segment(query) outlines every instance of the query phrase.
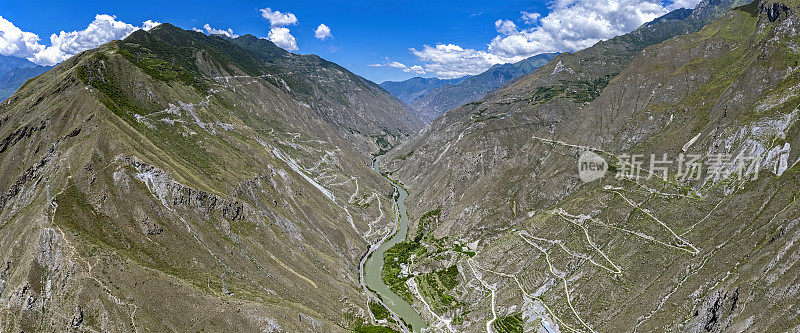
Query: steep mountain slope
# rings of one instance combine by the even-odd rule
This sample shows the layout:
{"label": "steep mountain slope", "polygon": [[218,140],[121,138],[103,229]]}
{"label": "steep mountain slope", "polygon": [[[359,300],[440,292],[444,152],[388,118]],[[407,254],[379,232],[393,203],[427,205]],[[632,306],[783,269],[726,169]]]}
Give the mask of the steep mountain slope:
{"label": "steep mountain slope", "polygon": [[300,55],[287,52],[270,41],[250,35],[234,38],[234,43],[256,55],[262,61],[266,62],[273,79],[278,81],[280,87],[313,110],[335,128],[338,133],[364,150],[365,155],[368,159],[375,155],[388,150],[419,130],[423,123],[416,117],[396,98],[373,83],[350,72],[338,65],[314,55]]}
{"label": "steep mountain slope", "polygon": [[410,104],[431,92],[432,90],[445,85],[450,85],[457,84],[471,76],[463,76],[465,77],[450,79],[428,78],[416,77],[402,81],[386,81],[380,84],[380,86],[390,93],[397,97],[406,104]]}
{"label": "steep mountain slope", "polygon": [[[278,76],[261,57],[226,40],[163,25],[79,54],[27,83],[0,105],[0,260],[0,331],[290,331],[342,332],[370,318],[369,303],[359,280],[359,263],[368,246],[393,229],[392,186],[366,166],[361,152],[337,132],[335,121],[323,118],[294,92],[306,86]],[[326,69],[342,76],[337,66]],[[321,99],[342,98],[332,93]],[[298,88],[286,89],[281,80]],[[342,82],[369,87],[368,83]]]}
{"label": "steep mountain slope", "polygon": [[[413,171],[427,166],[430,161],[412,158],[406,161],[424,146],[432,149],[429,153],[438,156],[449,151],[453,145],[462,146],[465,151],[473,148],[467,144],[462,144],[461,139],[477,127],[490,126],[517,111],[529,113],[546,111],[547,117],[540,120],[546,123],[571,115],[595,100],[611,80],[638,54],[646,47],[700,28],[729,9],[739,4],[737,0],[706,0],[701,2],[690,12],[684,9],[677,10],[642,26],[630,33],[600,42],[590,48],[573,53],[560,54],[547,64],[537,69],[532,73],[518,79],[508,86],[489,95],[481,101],[470,103],[447,113],[435,121],[421,134],[398,150],[393,151],[383,162],[395,160],[410,172],[403,178],[438,177],[429,173],[417,173]],[[506,110],[505,114],[490,115],[486,113],[489,105],[499,105]],[[512,107],[510,101],[527,101],[529,105]],[[417,162],[421,165],[411,165]]]}
{"label": "steep mountain slope", "polygon": [[418,117],[428,123],[450,110],[465,104],[476,101],[510,81],[532,72],[537,68],[550,62],[556,55],[555,53],[545,53],[530,57],[516,63],[494,65],[485,72],[465,79],[457,84],[446,85],[435,89],[409,104],[415,110]]}
{"label": "steep mountain slope", "polygon": [[[592,54],[608,54],[614,40],[572,55],[560,55],[550,64],[475,103],[458,108],[437,119],[420,137],[385,156],[383,168],[409,188],[408,204],[414,237],[398,248],[401,264],[409,264],[415,305],[429,322],[463,332],[523,328],[534,331],[797,331],[796,303],[800,273],[797,269],[800,205],[797,201],[800,184],[799,153],[790,149],[800,143],[797,57],[800,4],[795,1],[761,1],[729,11],[698,32],[674,38],[640,51],[625,64],[608,61],[597,69],[574,60]],[[607,177],[586,184],[578,176],[578,158],[588,149],[614,165]],[[680,154],[702,156],[700,179],[686,179],[677,164]],[[611,67],[622,69],[593,95],[574,83],[607,74]],[[672,157],[670,172],[648,177],[650,154]],[[761,167],[739,176],[735,171],[737,155],[759,159]],[[630,154],[644,154],[639,169],[643,178],[613,177],[631,168]],[[709,2],[702,2],[697,10],[718,12]],[[718,157],[722,157],[722,176],[715,177]]]}
{"label": "steep mountain slope", "polygon": [[[202,51],[224,56],[230,60],[240,62],[243,66],[241,73],[232,73],[232,75],[248,74],[270,80],[277,87],[303,103],[319,115],[339,133],[357,146],[364,160],[369,161],[372,155],[388,149],[419,129],[422,124],[401,102],[372,83],[335,64],[313,55],[299,55],[290,53],[278,47],[268,40],[248,35],[231,40],[215,36],[217,41]],[[184,64],[196,72],[204,64],[192,65],[187,61],[192,60],[193,44],[200,35],[185,39],[168,36],[148,35],[142,31],[131,34],[126,40],[136,43],[147,49],[155,49],[167,54],[174,54]],[[230,48],[231,43],[236,44],[239,48]]]}
{"label": "steep mountain slope", "polygon": [[678,9],[640,27],[630,33],[600,42],[589,48],[573,53],[564,53],[559,55],[552,61],[534,72],[519,79],[518,85],[527,87],[527,90],[535,92],[534,99],[538,102],[543,102],[560,95],[568,97],[578,104],[593,101],[608,83],[615,76],[637,55],[648,46],[657,44],[673,37],[697,31],[734,6],[745,4],[748,0],[706,0],[701,2],[692,10]]}
{"label": "steep mountain slope", "polygon": [[24,83],[29,79],[37,76],[53,68],[52,66],[37,66],[31,67],[16,67],[5,74],[0,76],[0,100],[4,100],[10,96]]}

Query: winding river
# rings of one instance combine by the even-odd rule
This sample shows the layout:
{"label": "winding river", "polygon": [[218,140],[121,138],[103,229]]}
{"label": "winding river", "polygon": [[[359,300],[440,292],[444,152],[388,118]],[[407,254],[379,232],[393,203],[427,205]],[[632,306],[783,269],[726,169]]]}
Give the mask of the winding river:
{"label": "winding river", "polygon": [[[395,234],[381,243],[378,248],[371,252],[364,265],[364,280],[368,288],[377,294],[384,304],[392,312],[397,315],[415,332],[421,332],[425,325],[421,317],[410,304],[390,290],[388,286],[382,281],[381,274],[383,266],[385,252],[394,245],[403,241],[407,237],[408,229],[408,218],[406,208],[404,201],[409,194],[399,185],[392,183],[395,187],[398,194],[396,202],[399,213],[399,219]],[[373,160],[373,170],[379,172],[375,162]]]}

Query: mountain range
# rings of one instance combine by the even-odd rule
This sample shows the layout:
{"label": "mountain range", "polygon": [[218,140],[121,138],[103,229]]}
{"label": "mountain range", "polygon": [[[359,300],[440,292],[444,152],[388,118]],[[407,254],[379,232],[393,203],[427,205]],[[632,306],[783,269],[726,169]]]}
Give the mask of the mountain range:
{"label": "mountain range", "polygon": [[[800,2],[793,0],[703,0],[693,9],[678,9],[627,33],[576,52],[540,55],[516,64],[499,65],[480,75],[452,80],[422,79],[375,84],[320,56],[292,54],[257,36],[211,36],[165,24],[81,53],[25,82],[0,108],[0,331],[105,331],[420,332],[422,327],[405,319],[414,314],[430,332],[792,332],[800,329],[797,310],[800,280],[800,152],[799,40]],[[384,298],[364,282],[365,261],[381,259],[379,279],[396,298]]]}
{"label": "mountain range", "polygon": [[504,84],[526,74],[547,63],[558,54],[555,53],[545,53],[530,57],[516,63],[498,64],[493,66],[484,72],[474,76],[470,76],[454,79],[432,79],[414,78],[398,82],[389,81],[381,83],[382,87],[396,96],[409,105],[417,117],[428,123],[450,110],[462,105],[476,101],[493,91],[499,88]]}
{"label": "mountain range", "polygon": [[[387,155],[382,168],[409,189],[408,207],[415,237],[402,246],[418,254],[403,262],[424,297],[413,300],[419,310],[431,305],[434,314],[420,310],[430,325],[477,332],[492,327],[497,331],[684,331],[689,332],[796,331],[795,316],[785,316],[794,305],[800,272],[796,268],[798,247],[798,153],[791,148],[797,145],[796,48],[792,33],[797,27],[798,2],[758,1],[746,5],[733,1],[702,1],[693,12],[680,11],[624,35],[575,53],[559,55],[546,65],[482,99],[446,113],[415,138]],[[610,166],[602,179],[586,182],[579,175],[579,166],[584,155]],[[732,171],[746,159],[759,162],[757,177]],[[452,267],[458,277],[452,288],[441,288],[436,277]],[[686,156],[701,160],[703,174],[687,176]],[[667,170],[650,174],[654,166],[672,165]]]}
{"label": "mountain range", "polygon": [[0,104],[0,184],[4,184],[0,198],[0,251],[4,264],[0,273],[1,325],[4,330],[37,331],[43,330],[162,331],[186,330],[265,331],[341,331],[366,315],[368,299],[359,282],[359,263],[367,248],[392,228],[392,186],[367,165],[380,143],[388,144],[416,131],[420,124],[394,96],[344,69],[317,57],[288,54],[267,41],[245,36],[230,40],[164,24],[75,56],[22,86],[12,97]]}
{"label": "mountain range", "polygon": [[428,78],[416,77],[402,81],[386,81],[380,84],[381,87],[398,98],[405,103],[411,105],[417,100],[423,97],[436,88],[446,85],[455,85],[471,76],[465,76],[463,77],[450,79]]}
{"label": "mountain range", "polygon": [[37,65],[36,64],[26,59],[13,56],[0,55],[0,75],[4,75],[10,71],[15,68],[19,68],[34,67]]}
{"label": "mountain range", "polygon": [[39,66],[25,59],[11,56],[6,56],[0,55],[0,100],[3,100],[12,95],[27,79],[40,75],[53,67],[48,66]]}

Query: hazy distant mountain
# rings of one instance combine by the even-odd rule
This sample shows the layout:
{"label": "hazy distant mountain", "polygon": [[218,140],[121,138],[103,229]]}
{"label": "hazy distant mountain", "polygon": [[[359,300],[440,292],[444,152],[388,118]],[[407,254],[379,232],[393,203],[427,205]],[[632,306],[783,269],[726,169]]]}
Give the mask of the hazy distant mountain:
{"label": "hazy distant mountain", "polygon": [[8,56],[0,55],[0,76],[4,75],[10,71],[15,68],[26,67],[34,67],[38,65],[26,59],[12,56]]}
{"label": "hazy distant mountain", "polygon": [[39,75],[53,68],[52,66],[42,66],[36,65],[33,67],[18,67],[11,70],[0,77],[0,100],[3,100],[9,97],[26,81],[31,78]]}
{"label": "hazy distant mountain", "polygon": [[12,95],[27,79],[40,74],[47,70],[43,67],[39,66],[32,62],[26,59],[17,57],[0,55],[0,101]]}
{"label": "hazy distant mountain", "polygon": [[423,97],[434,89],[446,85],[451,85],[456,84],[471,76],[465,76],[458,78],[450,79],[428,78],[416,77],[402,81],[386,81],[380,84],[380,86],[407,104],[411,104],[420,98]]}
{"label": "hazy distant mountain", "polygon": [[546,64],[558,54],[554,53],[546,53],[530,57],[516,63],[502,64],[496,65],[481,74],[467,78],[456,84],[443,85],[414,100],[410,105],[414,110],[416,115],[425,122],[431,122],[439,116],[452,109],[468,103],[476,101],[510,81],[523,75],[530,73],[539,67]]}

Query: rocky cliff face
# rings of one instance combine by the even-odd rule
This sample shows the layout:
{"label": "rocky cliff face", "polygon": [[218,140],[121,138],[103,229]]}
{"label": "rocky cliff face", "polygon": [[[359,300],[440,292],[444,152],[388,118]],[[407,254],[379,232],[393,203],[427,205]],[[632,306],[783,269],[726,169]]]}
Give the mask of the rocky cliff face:
{"label": "rocky cliff face", "polygon": [[[798,102],[795,89],[800,79],[796,76],[798,4],[792,1],[763,1],[730,10],[696,33],[673,38],[626,55],[617,48],[629,39],[645,40],[648,27],[577,53],[560,55],[548,65],[477,102],[453,110],[432,123],[419,137],[386,156],[384,168],[410,188],[409,212],[419,236],[413,247],[426,248],[412,256],[410,269],[422,297],[414,301],[431,322],[460,331],[484,331],[488,325],[498,330],[520,328],[536,331],[736,331],[761,330],[790,331],[798,327],[792,312],[799,272],[796,268],[798,209],[798,153],[791,148],[797,145]],[[677,170],[679,155],[700,155],[704,173],[712,170],[714,156],[725,156],[728,163],[739,155],[760,159],[757,178],[732,172],[689,180]],[[613,166],[605,178],[587,183],[578,177],[578,162],[584,151],[592,151]],[[649,176],[651,154],[673,156],[672,171]],[[457,266],[456,283],[449,289],[435,288],[442,269]],[[702,2],[696,12],[718,13],[717,2]],[[629,156],[642,153],[641,168],[631,168]],[[626,171],[642,172],[643,177],[624,177]],[[436,212],[435,223],[423,216],[427,212]]]}
{"label": "rocky cliff face", "polygon": [[[360,142],[340,135],[344,120],[361,121],[370,110],[399,110],[383,91],[318,58],[304,61],[324,67],[307,69],[305,76],[275,72],[262,56],[226,40],[164,25],[80,54],[26,84],[0,106],[0,261],[0,326],[2,330],[33,331],[344,331],[370,318],[367,299],[359,280],[359,263],[368,246],[393,229],[392,186],[368,167]],[[321,106],[354,106],[358,110],[340,109],[338,117],[327,117],[308,101],[319,96]],[[385,123],[363,125],[411,132],[390,114],[381,114]],[[373,109],[358,109],[360,96],[370,96]],[[340,84],[351,93],[340,95],[329,84]],[[337,83],[321,82],[336,77]]]}

